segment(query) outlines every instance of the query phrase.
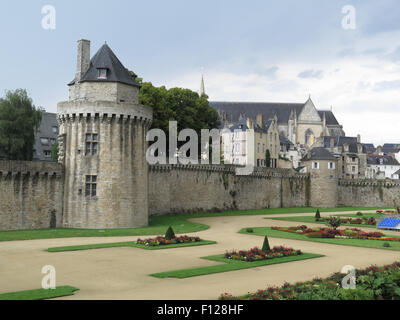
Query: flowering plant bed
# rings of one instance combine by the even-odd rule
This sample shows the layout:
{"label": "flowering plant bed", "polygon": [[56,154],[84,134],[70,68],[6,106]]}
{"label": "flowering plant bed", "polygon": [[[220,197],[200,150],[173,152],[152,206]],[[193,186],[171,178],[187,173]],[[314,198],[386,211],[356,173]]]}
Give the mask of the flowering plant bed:
{"label": "flowering plant bed", "polygon": [[355,228],[347,228],[343,230],[328,228],[310,228],[305,225],[300,226],[284,228],[286,227],[271,227],[272,230],[284,231],[304,235],[310,238],[325,238],[348,239],[375,240],[396,241],[400,241],[400,238],[388,237],[380,232],[365,232],[359,229]]}
{"label": "flowering plant bed", "polygon": [[175,244],[182,244],[184,243],[199,242],[203,240],[199,237],[192,237],[185,235],[183,236],[175,236],[173,239],[169,240],[166,239],[165,236],[158,236],[154,238],[140,239],[139,239],[135,242],[139,245],[150,246],[159,246]]}
{"label": "flowering plant bed", "polygon": [[234,296],[228,293],[221,294],[219,300],[400,300],[400,261],[395,263],[381,267],[373,266],[363,269],[359,269],[355,270],[356,277],[356,288],[352,290],[347,290],[342,287],[342,281],[346,274],[339,273],[335,273],[328,277],[323,279],[317,278],[311,281],[303,282],[298,282],[294,284],[286,283],[282,286],[269,287],[263,290],[241,296]]}
{"label": "flowering plant bed", "polygon": [[392,210],[389,209],[385,210],[377,210],[376,213],[379,214],[390,214],[399,213],[395,210]]}
{"label": "flowering plant bed", "polygon": [[276,258],[292,256],[300,255],[303,253],[299,250],[295,250],[291,248],[287,248],[282,246],[278,247],[275,247],[272,249],[264,252],[260,249],[256,247],[246,251],[242,250],[238,251],[235,250],[231,251],[227,251],[224,256],[226,259],[230,259],[249,262],[267,260]]}
{"label": "flowering plant bed", "polygon": [[[376,220],[374,217],[364,218],[344,218],[340,217],[340,220],[342,224],[348,224],[367,225],[371,225],[375,226],[376,224]],[[325,217],[318,220],[321,222],[325,222],[329,223],[330,219],[330,218]]]}
{"label": "flowering plant bed", "polygon": [[[151,245],[147,244],[143,244],[147,240],[140,240],[141,244],[137,241],[133,241],[114,243],[105,243],[97,244],[81,245],[62,247],[56,247],[47,249],[48,252],[57,252],[76,251],[96,249],[100,249],[122,247],[133,247],[148,250],[155,250],[168,249],[198,246],[217,244],[215,241],[203,240],[197,237],[192,237],[190,241],[185,237],[183,236],[181,237],[177,237],[177,240],[165,240],[159,241],[158,246],[155,242],[151,241]],[[155,239],[164,238],[162,237],[157,237]]]}

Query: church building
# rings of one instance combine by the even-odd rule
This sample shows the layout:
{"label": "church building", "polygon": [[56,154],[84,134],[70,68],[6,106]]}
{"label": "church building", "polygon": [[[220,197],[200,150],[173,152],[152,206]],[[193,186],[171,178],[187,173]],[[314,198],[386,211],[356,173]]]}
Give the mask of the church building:
{"label": "church building", "polygon": [[311,147],[315,143],[317,138],[323,136],[345,136],[342,125],[340,125],[332,111],[328,110],[318,110],[310,98],[304,103],[274,103],[252,102],[210,102],[210,106],[218,111],[223,127],[230,127],[235,124],[243,118],[247,118],[256,119],[257,115],[261,114],[266,119],[271,119],[276,116],[278,120],[278,127],[279,135],[285,137],[294,144],[307,148]]}

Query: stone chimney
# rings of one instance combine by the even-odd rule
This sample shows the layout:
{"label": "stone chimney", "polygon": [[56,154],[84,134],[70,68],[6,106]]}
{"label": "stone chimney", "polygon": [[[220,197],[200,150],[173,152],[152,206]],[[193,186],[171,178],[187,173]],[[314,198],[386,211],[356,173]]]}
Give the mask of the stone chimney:
{"label": "stone chimney", "polygon": [[249,118],[246,119],[246,124],[249,129],[254,129],[254,124],[253,120],[252,120]]}
{"label": "stone chimney", "polygon": [[261,114],[257,114],[256,117],[256,121],[257,125],[261,128],[263,128],[264,124],[264,116]]}
{"label": "stone chimney", "polygon": [[330,149],[332,149],[333,151],[335,144],[335,138],[331,137],[330,140]]}
{"label": "stone chimney", "polygon": [[77,82],[81,81],[83,77],[88,70],[90,66],[90,41],[88,40],[82,39],[78,41],[78,45],[77,64],[77,70],[75,79]]}
{"label": "stone chimney", "polygon": [[359,133],[357,136],[357,143],[361,143],[361,137]]}

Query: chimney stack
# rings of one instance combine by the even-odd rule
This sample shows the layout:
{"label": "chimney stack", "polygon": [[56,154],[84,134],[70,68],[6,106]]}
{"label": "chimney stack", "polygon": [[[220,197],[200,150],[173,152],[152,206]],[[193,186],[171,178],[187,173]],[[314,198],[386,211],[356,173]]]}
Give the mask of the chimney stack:
{"label": "chimney stack", "polygon": [[75,79],[77,83],[78,82],[81,81],[83,77],[88,70],[90,66],[90,41],[88,40],[82,39],[78,41],[78,45],[77,64],[77,70]]}
{"label": "chimney stack", "polygon": [[264,125],[264,118],[262,114],[257,114],[256,117],[256,122],[258,126],[262,129],[263,129]]}
{"label": "chimney stack", "polygon": [[331,151],[334,149],[335,145],[335,140],[332,136],[330,139],[330,147]]}
{"label": "chimney stack", "polygon": [[357,143],[361,143],[361,136],[359,133],[357,136]]}

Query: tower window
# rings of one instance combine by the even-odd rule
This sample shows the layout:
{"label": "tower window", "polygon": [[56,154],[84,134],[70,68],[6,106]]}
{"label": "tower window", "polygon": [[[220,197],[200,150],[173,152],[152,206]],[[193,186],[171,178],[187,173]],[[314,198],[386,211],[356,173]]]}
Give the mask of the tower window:
{"label": "tower window", "polygon": [[95,197],[97,194],[97,176],[91,175],[86,175],[85,194],[85,196],[90,197]]}
{"label": "tower window", "polygon": [[98,69],[98,79],[107,79],[107,69]]}
{"label": "tower window", "polygon": [[98,134],[86,134],[86,148],[85,155],[97,155],[98,153]]}

